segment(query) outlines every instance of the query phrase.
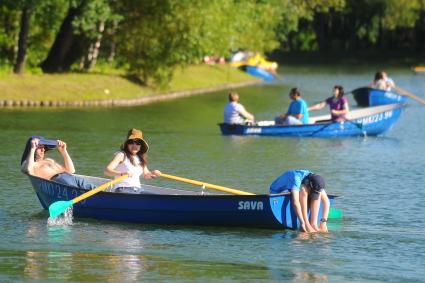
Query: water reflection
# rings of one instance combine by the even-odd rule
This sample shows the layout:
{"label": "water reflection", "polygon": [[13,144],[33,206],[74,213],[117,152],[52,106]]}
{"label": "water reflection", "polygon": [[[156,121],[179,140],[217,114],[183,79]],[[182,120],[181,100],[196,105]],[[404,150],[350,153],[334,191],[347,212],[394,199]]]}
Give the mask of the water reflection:
{"label": "water reflection", "polygon": [[25,260],[24,275],[26,279],[33,280],[49,280],[53,279],[58,280],[85,281],[120,282],[140,281],[147,269],[146,258],[140,255],[108,255],[88,253],[54,252],[53,251],[47,252],[27,251],[25,255]]}
{"label": "water reflection", "polygon": [[[134,254],[134,251],[143,250],[145,245],[136,229],[117,229],[113,227],[107,231],[107,235],[102,234],[95,224],[90,225],[77,223],[73,225],[60,225],[46,226],[43,218],[39,221],[30,221],[26,230],[26,238],[31,240],[29,250],[25,252],[24,257],[25,266],[23,270],[24,276],[27,280],[56,280],[118,282],[141,281],[148,268],[146,256]],[[34,249],[34,241],[38,248],[44,249],[46,246],[49,251],[41,251]],[[97,251],[100,246],[105,253]]]}

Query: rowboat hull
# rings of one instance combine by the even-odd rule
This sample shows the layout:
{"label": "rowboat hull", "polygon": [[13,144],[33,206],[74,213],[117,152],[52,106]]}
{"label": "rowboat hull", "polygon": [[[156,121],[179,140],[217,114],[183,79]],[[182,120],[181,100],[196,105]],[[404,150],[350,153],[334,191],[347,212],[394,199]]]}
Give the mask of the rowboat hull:
{"label": "rowboat hull", "polygon": [[[299,229],[299,224],[296,215],[292,208],[290,194],[268,195],[252,195],[244,196],[220,194],[208,194],[190,191],[143,185],[144,193],[138,194],[123,193],[108,191],[101,192],[74,205],[72,214],[77,217],[85,217],[124,222],[149,224],[227,226],[254,228],[285,229]],[[28,176],[43,208],[48,209],[49,205],[56,201],[70,200],[86,192],[85,190],[36,177]],[[83,176],[96,185],[107,183],[107,179]],[[329,196],[332,206],[335,196]],[[318,215],[320,220],[322,211],[322,206]]]}
{"label": "rowboat hull", "polygon": [[330,122],[330,115],[326,115],[310,117],[309,124],[299,125],[272,125],[275,123],[265,123],[266,121],[261,121],[253,125],[249,125],[227,124],[223,123],[219,124],[221,131],[223,135],[244,135],[271,136],[294,137],[322,137],[326,138],[335,137],[364,136],[364,135],[373,136],[381,135],[390,129],[400,116],[402,109],[402,104],[391,104],[354,110],[349,112],[347,119],[349,120],[342,122]]}
{"label": "rowboat hull", "polygon": [[399,103],[403,103],[407,102],[407,97],[400,95],[397,93],[392,91],[388,91],[382,90],[366,87],[362,87],[352,91],[354,98],[359,106],[363,106],[365,107],[370,106],[374,106],[390,104]]}

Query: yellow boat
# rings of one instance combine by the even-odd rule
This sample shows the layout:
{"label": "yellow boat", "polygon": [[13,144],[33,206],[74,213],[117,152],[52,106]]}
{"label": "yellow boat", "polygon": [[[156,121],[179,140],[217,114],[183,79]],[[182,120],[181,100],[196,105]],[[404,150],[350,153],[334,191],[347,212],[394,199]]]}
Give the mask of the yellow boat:
{"label": "yellow boat", "polygon": [[425,72],[425,66],[417,66],[413,68],[414,72]]}
{"label": "yellow boat", "polygon": [[247,66],[253,66],[258,67],[264,70],[272,72],[276,72],[278,65],[276,62],[271,61],[267,61],[261,54],[257,53],[253,54],[255,55],[247,56],[244,59],[244,60],[232,62],[232,66],[236,67]]}

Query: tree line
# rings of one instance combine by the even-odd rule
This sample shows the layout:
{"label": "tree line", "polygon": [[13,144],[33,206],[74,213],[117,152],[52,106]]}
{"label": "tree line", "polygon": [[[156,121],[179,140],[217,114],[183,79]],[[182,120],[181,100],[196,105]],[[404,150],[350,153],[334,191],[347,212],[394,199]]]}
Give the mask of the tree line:
{"label": "tree line", "polygon": [[12,67],[15,73],[22,73],[26,67],[39,68],[45,73],[61,73],[73,70],[88,71],[100,60],[117,68],[123,68],[130,74],[135,75],[145,83],[166,84],[171,78],[175,68],[199,63],[205,55],[230,56],[232,51],[243,49],[266,53],[277,50],[286,51],[331,51],[335,50],[350,51],[367,48],[378,50],[403,49],[409,51],[419,51],[425,47],[425,0],[0,0],[0,65]]}

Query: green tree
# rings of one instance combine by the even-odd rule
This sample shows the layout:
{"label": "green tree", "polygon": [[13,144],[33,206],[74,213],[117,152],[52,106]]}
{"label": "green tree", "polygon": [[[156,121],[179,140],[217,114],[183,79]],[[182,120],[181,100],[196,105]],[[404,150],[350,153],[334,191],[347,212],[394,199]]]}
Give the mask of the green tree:
{"label": "green tree", "polygon": [[[103,34],[105,22],[111,18],[112,14],[109,1],[105,0],[71,0],[69,5],[68,10],[46,59],[42,62],[41,66],[44,72],[50,73],[59,72],[66,72],[70,70],[71,66],[84,56],[89,49],[93,38],[97,43],[97,47],[92,47],[90,60],[93,59],[93,53],[97,51],[100,45],[101,34]],[[88,66],[93,63],[89,61]]]}
{"label": "green tree", "polygon": [[262,52],[272,50],[279,45],[275,31],[277,26],[282,20],[280,6],[275,6],[281,1],[262,1],[246,0],[236,1],[218,0],[214,1],[164,0],[160,1],[150,0],[141,1],[133,0],[126,0],[118,2],[116,7],[121,15],[125,15],[121,24],[119,33],[121,45],[119,49],[121,57],[129,64],[129,70],[142,78],[146,84],[152,78],[156,84],[164,86],[170,81],[173,71],[176,67],[183,67],[189,64],[198,63],[204,55],[215,55],[228,56],[235,48],[243,48]]}

